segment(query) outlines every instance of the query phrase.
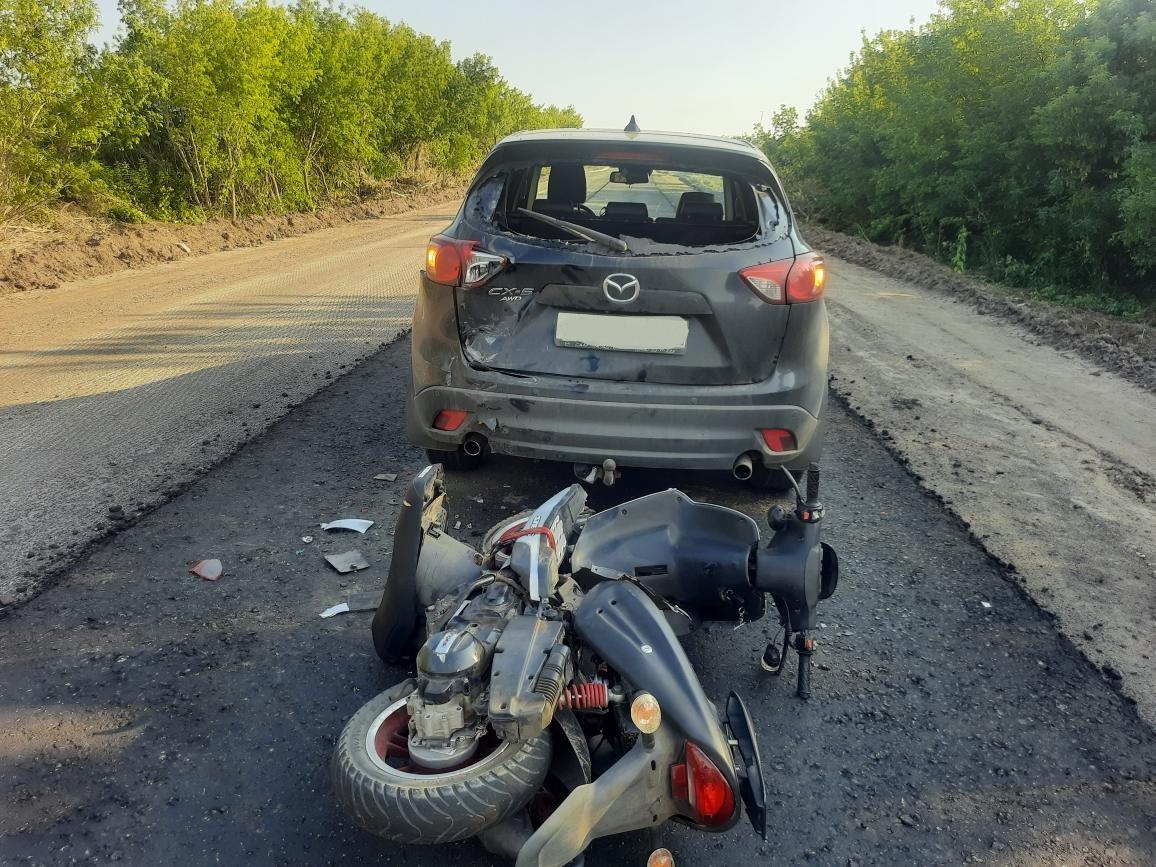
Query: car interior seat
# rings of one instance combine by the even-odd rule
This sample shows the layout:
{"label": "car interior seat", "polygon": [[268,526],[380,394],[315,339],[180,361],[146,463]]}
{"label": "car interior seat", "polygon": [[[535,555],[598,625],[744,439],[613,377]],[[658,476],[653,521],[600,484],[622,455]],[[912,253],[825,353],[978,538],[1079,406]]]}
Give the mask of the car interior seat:
{"label": "car interior seat", "polygon": [[681,195],[676,209],[675,218],[679,220],[692,219],[698,220],[709,219],[722,220],[722,205],[716,202],[713,193],[701,191],[689,191]]}
{"label": "car interior seat", "polygon": [[641,222],[649,221],[648,209],[645,203],[634,202],[611,201],[606,203],[602,215],[607,219],[620,221]]}
{"label": "car interior seat", "polygon": [[572,216],[585,201],[587,193],[584,167],[579,164],[563,164],[551,166],[547,186],[547,198],[534,200],[533,210],[542,213],[562,219]]}

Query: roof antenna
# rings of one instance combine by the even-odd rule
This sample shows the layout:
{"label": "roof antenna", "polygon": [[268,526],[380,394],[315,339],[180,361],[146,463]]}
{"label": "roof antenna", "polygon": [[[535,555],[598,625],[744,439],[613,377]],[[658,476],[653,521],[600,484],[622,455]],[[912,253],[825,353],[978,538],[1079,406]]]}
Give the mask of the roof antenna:
{"label": "roof antenna", "polygon": [[632,114],[630,119],[623,132],[632,133],[637,133],[641,131],[639,126],[636,121],[635,116]]}

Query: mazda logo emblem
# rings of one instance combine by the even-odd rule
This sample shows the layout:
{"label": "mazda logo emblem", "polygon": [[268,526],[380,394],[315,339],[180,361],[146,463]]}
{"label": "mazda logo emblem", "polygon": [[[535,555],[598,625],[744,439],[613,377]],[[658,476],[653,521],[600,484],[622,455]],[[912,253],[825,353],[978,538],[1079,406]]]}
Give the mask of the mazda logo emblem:
{"label": "mazda logo emblem", "polygon": [[632,275],[621,273],[615,273],[605,278],[602,285],[605,295],[611,302],[620,303],[629,303],[636,299],[640,292],[640,284],[637,278]]}

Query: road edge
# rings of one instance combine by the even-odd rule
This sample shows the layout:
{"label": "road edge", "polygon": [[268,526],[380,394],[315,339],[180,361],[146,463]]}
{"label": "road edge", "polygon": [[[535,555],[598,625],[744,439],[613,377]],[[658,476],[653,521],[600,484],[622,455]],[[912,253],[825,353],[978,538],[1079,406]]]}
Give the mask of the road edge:
{"label": "road edge", "polygon": [[0,297],[16,296],[26,291],[57,288],[63,284],[161,265],[225,251],[257,247],[272,241],[305,236],[319,230],[369,220],[396,216],[420,209],[460,202],[466,187],[454,181],[431,189],[400,187],[363,202],[289,214],[249,216],[234,220],[216,217],[199,224],[152,222],[140,225],[83,217],[31,245],[0,247]]}
{"label": "road edge", "polygon": [[1151,392],[1156,393],[1156,328],[1139,322],[1130,322],[1108,315],[1021,298],[1002,292],[994,285],[955,271],[926,255],[900,247],[885,247],[866,240],[814,225],[803,225],[802,232],[818,250],[892,278],[910,283],[939,295],[970,304],[980,315],[992,315],[1025,328],[1057,350],[1073,352]]}
{"label": "road edge", "polygon": [[123,511],[117,516],[110,515],[105,528],[85,539],[83,543],[72,549],[58,549],[56,559],[46,564],[38,576],[31,579],[27,590],[12,597],[0,598],[0,623],[10,614],[38,598],[41,594],[57,585],[71,569],[98,546],[137,524],[157,510],[181,496],[206,476],[231,460],[252,444],[260,440],[302,406],[340,383],[370,360],[411,335],[412,327],[406,326],[343,369],[331,379],[324,380],[321,388],[283,405],[281,414],[271,419],[262,427],[250,425],[250,435],[213,454],[207,455],[204,464],[191,468],[187,477],[168,486],[155,500],[145,501],[130,511]]}
{"label": "road edge", "polygon": [[970,522],[952,507],[952,502],[932,486],[925,477],[914,469],[911,460],[897,444],[879,428],[877,422],[861,409],[852,404],[852,395],[840,391],[833,383],[834,377],[829,377],[828,395],[858,423],[862,424],[869,434],[891,456],[924,496],[935,501],[949,520],[966,533],[967,537],[994,567],[1005,581],[1017,591],[1018,595],[1045,619],[1062,645],[1068,650],[1078,655],[1138,718],[1150,729],[1156,732],[1156,725],[1141,712],[1137,699],[1125,691],[1123,679],[1114,679],[1072,639],[1062,627],[1060,617],[1040,602],[1032,593],[1015,563],[1004,559],[990,549],[981,536],[975,532]]}

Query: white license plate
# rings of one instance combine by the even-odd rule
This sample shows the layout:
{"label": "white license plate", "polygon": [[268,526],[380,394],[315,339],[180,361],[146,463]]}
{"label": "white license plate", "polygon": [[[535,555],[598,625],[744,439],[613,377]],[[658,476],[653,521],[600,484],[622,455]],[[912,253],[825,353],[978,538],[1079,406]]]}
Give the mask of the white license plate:
{"label": "white license plate", "polygon": [[676,316],[644,316],[587,314],[560,311],[557,316],[555,342],[560,346],[622,351],[667,354],[685,354],[689,328],[687,319]]}

